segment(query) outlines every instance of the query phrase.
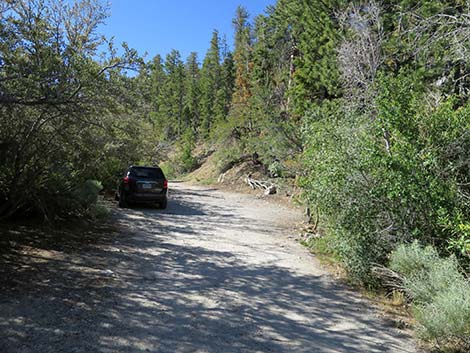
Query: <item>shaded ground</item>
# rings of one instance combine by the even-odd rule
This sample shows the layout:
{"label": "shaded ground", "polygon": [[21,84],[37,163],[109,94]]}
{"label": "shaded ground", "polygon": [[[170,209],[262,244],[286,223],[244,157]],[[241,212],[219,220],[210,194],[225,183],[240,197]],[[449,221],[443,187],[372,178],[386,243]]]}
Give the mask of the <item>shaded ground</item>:
{"label": "shaded ground", "polygon": [[234,194],[175,183],[167,211],[150,208],[116,209],[113,219],[119,232],[113,232],[109,226],[90,230],[84,235],[78,228],[66,247],[56,240],[64,235],[59,232],[46,241],[30,232],[27,237],[33,240],[31,247],[25,247],[22,242],[11,244],[13,250],[0,255],[0,353],[23,352],[316,352],[414,352],[413,342],[407,335],[384,323],[359,295],[336,283],[322,270],[314,258],[288,234],[298,215],[294,211],[277,207],[248,195]]}

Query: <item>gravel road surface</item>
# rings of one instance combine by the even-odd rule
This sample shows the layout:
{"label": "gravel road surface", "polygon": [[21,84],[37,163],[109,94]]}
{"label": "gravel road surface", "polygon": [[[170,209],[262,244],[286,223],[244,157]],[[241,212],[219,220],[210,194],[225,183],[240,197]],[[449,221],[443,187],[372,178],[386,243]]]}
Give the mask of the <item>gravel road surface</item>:
{"label": "gravel road surface", "polygon": [[15,278],[10,278],[8,287],[0,290],[0,353],[13,353],[170,352],[309,352],[415,352],[414,344],[411,338],[384,321],[364,298],[331,278],[321,267],[313,255],[295,241],[293,226],[300,218],[299,212],[245,195],[176,183],[171,185],[171,194],[168,209],[138,208],[115,210],[113,217],[119,231],[103,237],[103,241],[87,241],[85,245],[66,247],[44,247],[39,251],[30,253],[21,260]]}

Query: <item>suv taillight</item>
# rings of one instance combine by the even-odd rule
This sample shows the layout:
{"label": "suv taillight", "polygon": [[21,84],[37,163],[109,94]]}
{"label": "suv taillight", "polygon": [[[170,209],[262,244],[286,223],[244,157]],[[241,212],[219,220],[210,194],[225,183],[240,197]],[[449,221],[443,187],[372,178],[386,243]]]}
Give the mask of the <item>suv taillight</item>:
{"label": "suv taillight", "polygon": [[126,178],[125,176],[123,180],[124,184],[125,185],[129,185],[130,179],[127,175]]}
{"label": "suv taillight", "polygon": [[163,184],[163,188],[166,188],[164,189],[168,188],[168,180],[164,180]]}

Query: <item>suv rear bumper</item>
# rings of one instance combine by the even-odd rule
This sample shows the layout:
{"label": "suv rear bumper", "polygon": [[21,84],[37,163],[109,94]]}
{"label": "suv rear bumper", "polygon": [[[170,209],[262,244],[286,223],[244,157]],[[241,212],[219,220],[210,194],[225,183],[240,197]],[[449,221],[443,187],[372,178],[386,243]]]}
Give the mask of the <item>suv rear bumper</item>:
{"label": "suv rear bumper", "polygon": [[165,191],[161,193],[140,193],[126,192],[124,195],[126,202],[137,203],[149,203],[162,202],[166,200],[167,198],[167,192]]}

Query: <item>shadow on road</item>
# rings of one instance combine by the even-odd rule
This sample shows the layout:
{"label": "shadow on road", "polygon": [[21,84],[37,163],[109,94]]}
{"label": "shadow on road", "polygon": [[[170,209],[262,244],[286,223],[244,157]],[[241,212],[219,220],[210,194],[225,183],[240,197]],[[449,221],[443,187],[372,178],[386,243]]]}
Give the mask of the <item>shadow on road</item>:
{"label": "shadow on road", "polygon": [[[210,250],[203,247],[174,243],[171,238],[214,237],[212,231],[217,227],[237,232],[250,231],[273,231],[255,220],[241,219],[231,207],[205,202],[205,198],[220,197],[204,191],[174,192],[167,211],[141,207],[116,211],[115,219],[125,230],[102,238],[97,232],[86,242],[77,242],[71,247],[64,247],[59,244],[42,242],[32,244],[37,250],[24,255],[20,252],[0,259],[0,266],[6,271],[13,271],[14,277],[0,292],[0,352],[207,352],[379,352],[392,350],[402,337],[391,338],[375,321],[364,319],[363,312],[367,310],[357,299],[356,295],[319,276],[304,276],[274,264],[255,265],[245,262],[232,252]],[[387,338],[386,347],[364,338],[365,336]],[[345,317],[357,322],[356,326],[343,324]]]}

